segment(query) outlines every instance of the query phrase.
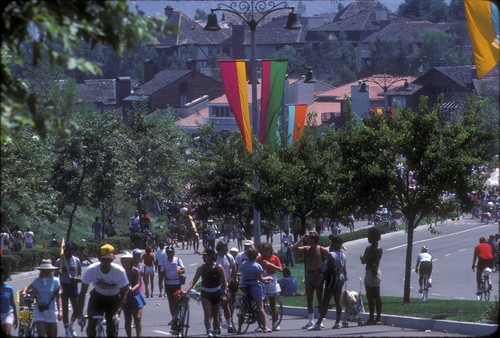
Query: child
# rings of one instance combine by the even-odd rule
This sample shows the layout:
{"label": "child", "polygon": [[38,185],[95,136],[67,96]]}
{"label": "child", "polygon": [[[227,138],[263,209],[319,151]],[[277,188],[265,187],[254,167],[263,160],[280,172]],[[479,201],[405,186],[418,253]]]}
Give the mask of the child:
{"label": "child", "polygon": [[282,292],[281,293],[282,296],[295,296],[297,293],[297,279],[293,276],[291,276],[291,272],[288,268],[284,268],[282,274],[283,274],[283,278],[279,279],[278,282],[280,284]]}
{"label": "child", "polygon": [[2,284],[0,288],[0,292],[1,300],[0,298],[1,310],[1,324],[2,330],[6,337],[11,337],[11,333],[12,326],[17,329],[18,321],[16,307],[14,299],[14,292],[12,286],[5,284],[9,276],[7,269],[3,267],[0,267],[0,276]]}

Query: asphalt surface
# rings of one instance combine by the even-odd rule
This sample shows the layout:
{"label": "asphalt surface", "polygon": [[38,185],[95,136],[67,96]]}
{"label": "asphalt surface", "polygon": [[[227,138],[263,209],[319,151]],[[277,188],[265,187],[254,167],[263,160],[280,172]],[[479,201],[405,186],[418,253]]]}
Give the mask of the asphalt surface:
{"label": "asphalt surface", "polygon": [[[473,248],[480,236],[486,236],[498,232],[498,224],[483,225],[476,220],[465,220],[457,222],[449,222],[438,229],[440,233],[436,235],[430,233],[425,226],[416,229],[412,261],[416,261],[416,255],[423,244],[429,246],[434,259],[433,285],[429,297],[447,299],[464,299],[475,300],[475,275],[471,269]],[[245,336],[288,337],[300,337],[309,336],[316,337],[345,336],[390,337],[409,336],[413,337],[428,336],[432,337],[445,336],[473,336],[482,335],[480,330],[457,328],[452,324],[459,322],[415,325],[417,319],[382,318],[389,325],[371,326],[359,326],[352,321],[349,326],[338,330],[331,329],[334,322],[330,319],[324,321],[325,329],[319,331],[301,330],[306,321],[304,314],[283,316],[281,330],[266,334],[255,332],[256,324],[251,325]],[[406,235],[404,230],[383,235],[380,243],[384,250],[381,267],[383,274],[381,295],[402,297],[404,278],[404,259],[406,251]],[[168,305],[166,298],[158,296],[158,290],[156,285],[154,297],[146,299],[147,303],[143,312],[143,337],[170,337]],[[359,262],[359,256],[367,245],[366,238],[346,243],[348,262],[348,289],[364,292],[359,280],[364,274],[363,266]],[[194,301],[190,301],[190,326],[188,335],[193,337],[206,336],[201,305]],[[200,255],[193,253],[192,249],[184,250],[179,248],[176,253],[183,261],[186,267],[188,284],[198,266],[202,261]],[[15,290],[23,289],[38,273],[34,271],[12,276],[11,284]],[[412,274],[412,297],[419,297],[416,291],[418,284],[416,274]],[[274,238],[275,251],[280,248],[279,233]],[[63,322],[59,322],[59,336],[64,336]],[[356,229],[368,226],[366,222],[356,222]],[[120,336],[125,336],[122,317]],[[498,285],[498,272],[494,276],[494,285]],[[496,288],[491,298],[498,297],[498,288]],[[86,336],[78,328],[77,332],[79,337]],[[220,336],[232,336],[224,330]],[[330,312],[328,318],[332,318]],[[261,240],[265,240],[264,235]]]}

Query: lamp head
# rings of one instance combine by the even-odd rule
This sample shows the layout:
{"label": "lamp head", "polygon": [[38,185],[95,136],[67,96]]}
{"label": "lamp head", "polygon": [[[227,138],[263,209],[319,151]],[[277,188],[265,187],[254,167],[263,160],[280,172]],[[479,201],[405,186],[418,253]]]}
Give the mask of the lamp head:
{"label": "lamp head", "polygon": [[206,26],[203,29],[203,30],[208,31],[217,31],[221,30],[221,27],[218,25],[217,16],[216,14],[212,12],[212,13],[208,15],[207,22]]}
{"label": "lamp head", "polygon": [[298,30],[302,29],[302,25],[300,23],[298,19],[298,14],[293,11],[289,13],[287,21],[285,25],[283,28],[291,30]]}
{"label": "lamp head", "polygon": [[366,87],[366,83],[363,81],[361,84],[361,86],[359,90],[359,92],[363,93],[367,93],[368,91]]}
{"label": "lamp head", "polygon": [[307,71],[306,76],[304,82],[305,83],[316,83],[317,81],[314,76],[314,74],[311,68],[312,67],[307,67]]}

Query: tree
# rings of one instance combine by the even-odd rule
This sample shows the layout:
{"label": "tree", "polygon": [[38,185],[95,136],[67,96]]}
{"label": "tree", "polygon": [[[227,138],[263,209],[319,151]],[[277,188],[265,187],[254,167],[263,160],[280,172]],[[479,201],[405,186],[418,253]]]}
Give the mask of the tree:
{"label": "tree", "polygon": [[[27,45],[32,51],[32,63],[36,66],[44,57],[52,64],[67,69],[77,69],[94,74],[101,72],[99,66],[82,58],[75,57],[73,53],[79,47],[82,40],[94,47],[99,44],[105,44],[119,52],[132,48],[136,41],[151,38],[151,32],[154,27],[153,21],[139,14],[131,12],[126,1],[29,1],[25,2],[13,1],[4,3],[2,14],[3,23],[2,36],[1,96],[2,104],[1,117],[2,138],[5,138],[22,129],[24,125],[33,125],[35,129],[43,138],[46,134],[46,116],[40,113],[37,108],[38,98],[21,79],[12,74],[10,67],[19,62]],[[62,52],[53,49],[50,42],[61,41]]]}
{"label": "tree", "polygon": [[197,20],[206,21],[208,17],[208,14],[203,10],[198,8],[197,10],[196,8],[196,13],[194,17],[194,20]]}
{"label": "tree", "polygon": [[[407,222],[407,243],[404,290],[404,303],[410,302],[410,286],[414,229],[427,217],[438,214],[449,217],[458,204],[464,211],[473,206],[468,194],[472,191],[481,189],[485,178],[472,174],[473,167],[489,161],[486,145],[491,135],[480,130],[480,122],[478,115],[481,105],[471,105],[461,121],[446,122],[444,113],[439,105],[429,108],[425,96],[420,103],[420,114],[405,108],[399,118],[388,116],[377,116],[366,118],[339,139],[344,171],[353,170],[354,175],[350,189],[352,194],[363,197],[363,201],[370,201],[374,211],[377,204],[392,204],[400,208]],[[449,193],[456,197],[450,201],[443,198]]]}
{"label": "tree", "polygon": [[448,7],[444,0],[405,0],[404,3],[400,4],[398,10],[398,15],[406,17],[412,19],[422,21],[440,22],[445,20],[447,16]]}

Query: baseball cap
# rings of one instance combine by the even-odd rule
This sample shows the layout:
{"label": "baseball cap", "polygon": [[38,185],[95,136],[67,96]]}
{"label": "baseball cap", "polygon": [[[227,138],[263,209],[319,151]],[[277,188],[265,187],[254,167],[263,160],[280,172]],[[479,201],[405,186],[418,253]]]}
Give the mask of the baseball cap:
{"label": "baseball cap", "polygon": [[113,246],[109,244],[104,244],[106,245],[101,246],[99,250],[99,257],[102,258],[109,258],[114,259],[115,248]]}
{"label": "baseball cap", "polygon": [[233,252],[239,253],[239,251],[236,247],[233,247],[228,251]]}
{"label": "baseball cap", "polygon": [[213,249],[209,248],[205,249],[202,253],[202,255],[215,256],[215,251]]}
{"label": "baseball cap", "polygon": [[128,251],[127,251],[119,258],[124,259],[133,259],[133,257],[132,253],[131,253]]}
{"label": "baseball cap", "polygon": [[245,240],[244,242],[244,246],[253,246],[254,244],[254,242],[250,240]]}
{"label": "baseball cap", "polygon": [[141,255],[143,253],[142,250],[141,250],[137,248],[133,250],[133,255]]}

